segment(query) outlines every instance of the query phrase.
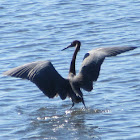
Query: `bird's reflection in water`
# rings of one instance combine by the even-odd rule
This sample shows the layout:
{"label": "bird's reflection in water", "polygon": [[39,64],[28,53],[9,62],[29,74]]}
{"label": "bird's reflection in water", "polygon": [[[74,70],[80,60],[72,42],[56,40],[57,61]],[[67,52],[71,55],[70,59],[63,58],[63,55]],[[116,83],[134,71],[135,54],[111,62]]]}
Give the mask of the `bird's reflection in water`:
{"label": "bird's reflection in water", "polygon": [[[44,136],[49,139],[53,134],[53,137],[58,138],[63,135],[64,136],[68,138],[72,137],[79,138],[91,139],[92,138],[100,138],[100,134],[98,131],[99,127],[94,124],[95,120],[94,115],[96,115],[105,112],[105,111],[97,109],[87,108],[88,109],[82,108],[75,108],[72,110],[67,110],[62,114],[56,111],[59,108],[52,110],[51,107],[49,113],[51,112],[51,114],[48,114],[47,112],[49,109],[50,108],[40,108],[38,111],[38,115],[35,119],[34,118],[30,124],[32,127],[37,126],[36,129],[40,129],[39,135],[44,135]],[[90,117],[90,118],[88,121],[88,117]],[[44,114],[44,111],[47,113]],[[93,117],[91,119],[90,115],[91,116]],[[43,109],[43,114],[42,112]],[[90,124],[89,122],[90,120]]]}

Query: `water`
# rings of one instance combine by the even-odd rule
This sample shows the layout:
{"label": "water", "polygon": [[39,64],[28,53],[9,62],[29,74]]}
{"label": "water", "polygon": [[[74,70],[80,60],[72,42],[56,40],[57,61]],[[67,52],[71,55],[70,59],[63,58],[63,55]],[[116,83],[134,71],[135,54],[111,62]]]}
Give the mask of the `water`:
{"label": "water", "polygon": [[71,106],[71,101],[68,99],[62,102],[59,97],[53,99],[49,99],[32,83],[26,80],[24,80],[3,76],[2,73],[14,67],[30,62],[40,60],[50,60],[63,77],[67,77],[70,62],[74,50],[70,49],[63,52],[59,51],[71,43],[73,40],[78,39],[82,42],[81,50],[78,55],[76,64],[77,70],[79,69],[84,55],[86,52],[96,47],[117,46],[140,46],[140,1],[129,0],[125,1],[117,0],[106,0],[82,1],[84,0],[71,1],[51,0],[53,1],[39,0],[21,0],[20,2],[16,0],[0,1],[0,63],[0,86],[0,139],[25,140],[31,140],[35,139],[40,140],[44,139],[53,140],[67,139],[76,140],[82,139],[107,140],[123,140],[139,140],[140,138],[140,85],[140,50],[139,48],[133,51],[120,55],[117,57],[107,58],[103,65],[98,81],[94,86],[94,90],[89,93],[83,91],[87,109],[85,110],[82,104],[77,104],[72,110],[68,110]]}

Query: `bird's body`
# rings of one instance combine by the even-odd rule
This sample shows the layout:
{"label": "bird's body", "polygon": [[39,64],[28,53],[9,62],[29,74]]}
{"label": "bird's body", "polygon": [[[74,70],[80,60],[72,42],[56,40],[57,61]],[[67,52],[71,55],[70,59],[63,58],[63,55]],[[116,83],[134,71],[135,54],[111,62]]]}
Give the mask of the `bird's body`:
{"label": "bird's body", "polygon": [[64,50],[70,47],[76,47],[75,51],[73,55],[70,67],[69,74],[68,78],[66,79],[61,76],[55,69],[50,61],[39,61],[26,64],[12,69],[4,73],[5,75],[9,75],[11,76],[20,78],[27,79],[36,84],[39,89],[47,96],[50,98],[56,97],[54,96],[59,95],[62,100],[66,99],[66,97],[70,97],[73,103],[72,106],[74,106],[74,103],[78,103],[81,102],[85,105],[82,92],[81,93],[81,88],[87,91],[91,91],[93,88],[93,81],[97,81],[100,71],[101,65],[106,57],[115,56],[118,54],[131,50],[135,49],[137,47],[116,47],[100,48],[94,49],[85,54],[81,68],[78,74],[76,75],[75,67],[75,63],[77,54],[80,49],[80,45],[81,45],[80,41],[76,40],[71,43],[71,45],[64,49],[62,50]]}

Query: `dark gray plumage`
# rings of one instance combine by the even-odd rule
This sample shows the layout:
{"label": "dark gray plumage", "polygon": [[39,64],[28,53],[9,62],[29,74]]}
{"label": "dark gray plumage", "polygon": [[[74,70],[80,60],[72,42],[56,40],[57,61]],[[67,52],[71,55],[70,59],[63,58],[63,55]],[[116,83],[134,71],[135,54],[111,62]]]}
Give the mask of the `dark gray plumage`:
{"label": "dark gray plumage", "polygon": [[69,72],[69,76],[68,79],[64,79],[55,69],[50,61],[42,61],[34,62],[17,67],[10,70],[4,73],[5,75],[9,75],[15,77],[17,77],[30,80],[31,81],[36,84],[41,91],[47,96],[51,99],[57,95],[59,95],[63,101],[67,96],[71,98],[73,103],[72,106],[73,108],[74,104],[74,103],[78,103],[81,102],[85,105],[82,92],[81,92],[80,88],[82,88],[87,91],[91,91],[93,88],[93,81],[97,81],[99,74],[101,66],[101,65],[106,57],[115,56],[121,53],[135,49],[137,47],[116,47],[100,48],[94,49],[85,54],[85,56],[80,70],[78,74],[76,75],[75,67],[75,63],[77,54],[80,49],[80,45],[81,45],[80,41],[76,40],[71,43],[71,45],[64,49],[62,50],[64,50],[71,47],[76,47],[71,63]]}

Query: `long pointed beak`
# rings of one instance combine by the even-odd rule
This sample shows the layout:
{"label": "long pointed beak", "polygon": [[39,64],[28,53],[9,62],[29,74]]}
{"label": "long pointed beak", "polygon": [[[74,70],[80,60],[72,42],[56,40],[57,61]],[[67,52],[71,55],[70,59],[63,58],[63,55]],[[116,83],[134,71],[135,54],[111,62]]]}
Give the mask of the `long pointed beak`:
{"label": "long pointed beak", "polygon": [[60,51],[62,51],[74,46],[70,45],[65,48]]}

